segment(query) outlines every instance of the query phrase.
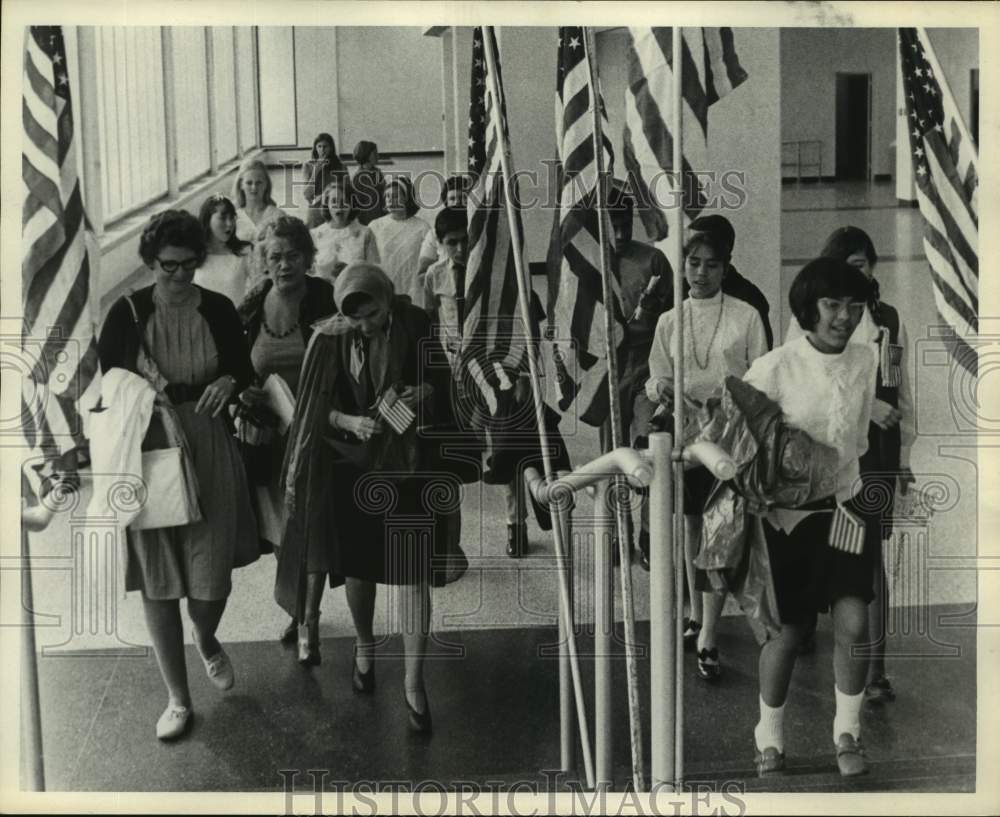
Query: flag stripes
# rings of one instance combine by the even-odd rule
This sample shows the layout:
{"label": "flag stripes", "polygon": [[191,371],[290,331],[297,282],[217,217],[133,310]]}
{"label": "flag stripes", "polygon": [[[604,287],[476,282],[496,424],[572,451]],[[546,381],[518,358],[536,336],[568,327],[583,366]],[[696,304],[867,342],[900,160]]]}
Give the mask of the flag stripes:
{"label": "flag stripes", "polygon": [[[494,416],[503,402],[498,394],[512,387],[511,376],[521,367],[526,349],[526,333],[518,313],[519,301],[515,255],[522,250],[513,243],[505,209],[506,194],[501,162],[501,152],[507,143],[507,122],[499,57],[493,28],[475,27],[474,32],[469,121],[469,148],[468,171],[474,182],[468,198],[469,252],[466,270],[465,310],[460,354],[463,382],[474,387],[470,392],[474,401],[488,416]],[[484,38],[488,34],[496,60],[496,83],[499,99],[495,98],[488,71]],[[516,189],[512,184],[516,223],[522,236]]]}
{"label": "flag stripes", "polygon": [[[599,220],[602,216],[599,199],[598,167],[594,146],[594,104],[601,113],[605,173],[610,177],[614,158],[609,137],[605,106],[592,76],[586,50],[586,41],[582,27],[563,27],[559,29],[556,93],[556,130],[559,171],[558,176],[560,208],[552,239],[559,246],[552,256],[559,259],[549,270],[549,332],[556,345],[557,386],[560,394],[559,407],[564,411],[576,400],[580,419],[595,426],[603,422],[608,413],[607,360],[609,340],[606,335]],[[612,277],[614,335],[610,340],[611,348],[617,349],[625,335],[616,328],[622,323],[618,282]],[[611,241],[610,224],[605,231]]]}
{"label": "flag stripes", "polygon": [[90,266],[85,237],[86,221],[76,169],[72,108],[63,37],[60,27],[32,27],[26,35],[22,105],[22,174],[24,207],[22,213],[22,352],[30,364],[22,390],[22,428],[29,447],[41,450],[50,460],[85,442],[85,414],[80,405],[96,398],[98,362],[90,305]]}
{"label": "flag stripes", "polygon": [[708,195],[696,173],[707,170],[708,108],[744,82],[748,75],[739,62],[731,28],[684,28],[682,34],[681,75],[683,147],[679,194],[677,180],[670,173],[673,169],[673,137],[670,124],[673,81],[672,29],[668,28],[630,28],[628,82],[623,157],[640,214],[648,235],[655,240],[662,240],[668,233],[667,211],[677,195],[682,195],[685,220],[695,219],[707,205]]}
{"label": "flag stripes", "polygon": [[978,372],[977,356],[970,342],[978,332],[978,153],[962,126],[959,113],[945,83],[935,76],[933,50],[922,32],[912,28],[898,30],[899,55],[909,133],[909,142],[918,202],[924,226],[923,246],[928,261],[938,315],[947,324],[951,337],[945,341],[954,359],[974,375]]}

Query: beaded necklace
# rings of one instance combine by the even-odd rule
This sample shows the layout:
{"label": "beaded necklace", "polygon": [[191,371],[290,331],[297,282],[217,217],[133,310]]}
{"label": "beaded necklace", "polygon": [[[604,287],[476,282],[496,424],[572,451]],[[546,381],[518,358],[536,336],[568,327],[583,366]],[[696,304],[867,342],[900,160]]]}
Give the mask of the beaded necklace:
{"label": "beaded necklace", "polygon": [[716,323],[706,349],[705,360],[703,364],[699,358],[693,327],[693,308],[688,310],[688,320],[687,322],[691,340],[692,353],[696,364],[700,370],[707,370],[710,360],[711,350],[721,324],[721,319],[724,308],[724,294],[721,294],[719,308]]}

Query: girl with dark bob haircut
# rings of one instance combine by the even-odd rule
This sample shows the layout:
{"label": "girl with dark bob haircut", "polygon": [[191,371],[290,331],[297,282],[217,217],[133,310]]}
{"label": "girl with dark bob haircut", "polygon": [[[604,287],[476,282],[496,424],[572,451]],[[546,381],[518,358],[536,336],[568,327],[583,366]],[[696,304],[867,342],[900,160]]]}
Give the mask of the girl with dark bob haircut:
{"label": "girl with dark bob haircut", "polygon": [[878,530],[868,522],[859,461],[869,448],[869,425],[873,412],[878,357],[874,344],[852,342],[866,311],[871,287],[863,271],[838,258],[818,258],[808,263],[795,277],[788,300],[803,332],[755,361],[743,379],[779,405],[783,422],[837,452],[837,466],[829,496],[796,508],[770,507],[762,520],[781,625],[781,631],[763,645],[759,659],[759,720],[754,730],[756,763],[759,775],[779,771],[785,766],[783,717],[790,681],[800,646],[819,613],[830,612],[833,622],[834,717],[830,734],[840,774],[846,777],[865,773],[868,768],[861,742],[861,713],[869,658],[858,649],[868,642],[868,607],[873,599],[874,561],[880,557]]}
{"label": "girl with dark bob haircut", "polygon": [[199,267],[204,263],[207,253],[207,245],[203,229],[198,219],[187,211],[175,210],[166,210],[152,217],[141,234],[139,246],[139,254],[145,264],[152,268],[158,254],[163,247],[169,246],[184,247],[195,252]]}
{"label": "girl with dark bob haircut", "polygon": [[867,303],[872,291],[872,286],[868,278],[857,268],[845,262],[830,258],[820,258],[811,262],[804,267],[793,282],[789,295],[790,307],[801,328],[807,332],[814,330],[820,318],[817,304],[820,298],[851,298],[854,302]]}
{"label": "girl with dark bob haircut", "polygon": [[207,254],[204,264],[195,272],[194,283],[225,295],[237,306],[250,286],[252,278],[250,265],[253,243],[239,239],[236,234],[237,213],[234,203],[222,193],[216,193],[205,200],[200,209],[198,218],[206,240]]}

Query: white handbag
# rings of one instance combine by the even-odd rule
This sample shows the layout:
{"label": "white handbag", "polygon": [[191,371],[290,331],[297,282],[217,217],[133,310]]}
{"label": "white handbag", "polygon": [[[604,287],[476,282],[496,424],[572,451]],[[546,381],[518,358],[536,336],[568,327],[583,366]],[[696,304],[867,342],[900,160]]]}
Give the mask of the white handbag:
{"label": "white handbag", "polygon": [[201,520],[201,512],[198,502],[196,484],[188,472],[189,465],[183,448],[177,446],[142,452],[142,471],[144,498],[143,508],[129,526],[134,530],[176,527],[186,525]]}

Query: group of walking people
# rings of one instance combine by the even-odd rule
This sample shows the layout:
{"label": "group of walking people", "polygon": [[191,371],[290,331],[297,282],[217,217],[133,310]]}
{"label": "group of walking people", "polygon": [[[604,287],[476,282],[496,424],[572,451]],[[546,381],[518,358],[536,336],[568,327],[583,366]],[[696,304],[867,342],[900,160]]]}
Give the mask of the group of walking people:
{"label": "group of walking people", "polygon": [[[404,703],[409,728],[425,734],[433,728],[423,672],[431,614],[431,589],[454,577],[440,565],[457,544],[456,511],[428,508],[430,447],[420,428],[457,427],[454,396],[464,310],[467,233],[463,179],[448,179],[433,230],[422,218],[410,180],[381,176],[376,145],[361,141],[353,153],[359,167],[352,179],[328,134],[319,134],[302,174],[304,197],[297,217],[276,205],[268,168],[256,159],[241,166],[231,198],[217,193],[205,201],[198,217],[172,209],[153,216],[141,236],[140,255],[154,282],[113,304],[98,340],[102,369],[123,368],[152,380],[159,400],[174,405],[190,450],[200,492],[201,520],[183,527],[128,532],[128,589],[141,591],[146,619],[169,699],[155,732],[164,741],[184,735],[192,720],[179,602],[186,597],[196,646],[213,685],[231,689],[235,670],[216,634],[232,586],[230,572],[272,549],[277,555],[275,598],[290,616],[280,635],[306,667],[320,664],[319,615],[324,587],[343,584],[356,635],[350,685],[359,695],[374,693],[377,640],[373,628],[377,584],[394,589],[405,648]],[[794,279],[789,298],[795,319],[786,342],[774,349],[767,300],[731,263],[736,233],[723,215],[708,215],[691,222],[684,247],[685,299],[674,305],[669,264],[658,250],[631,237],[633,204],[626,190],[615,186],[609,206],[616,236],[614,263],[628,326],[619,364],[624,438],[635,444],[668,421],[674,400],[686,401],[688,426],[678,432],[688,441],[722,397],[727,376],[741,379],[779,405],[785,422],[837,452],[836,491],[805,507],[767,509],[763,525],[782,628],[760,649],[755,761],[761,774],[784,767],[783,712],[795,659],[808,644],[819,611],[833,614],[836,712],[832,734],[841,773],[852,776],[867,769],[859,733],[861,704],[894,698],[882,659],[869,660],[858,648],[883,641],[887,587],[880,551],[891,521],[891,501],[873,511],[857,498],[873,481],[890,493],[913,482],[907,459],[913,435],[905,358],[906,334],[896,310],[879,299],[873,241],[857,227],[840,228]],[[684,638],[696,649],[698,675],[712,682],[723,673],[715,632],[725,601],[694,564],[702,543],[701,515],[715,480],[702,468],[686,474],[683,514],[689,606]],[[507,491],[508,556],[527,553],[526,504],[521,469],[540,460],[536,445],[495,445],[486,468]],[[864,546],[856,553],[830,544],[831,523],[838,512],[850,512],[864,522]],[[276,428],[273,381],[279,378],[295,401],[285,434]],[[557,443],[557,468],[570,468],[555,412],[546,406],[546,422]],[[647,570],[652,543],[646,518],[640,521],[638,559]],[[673,360],[671,332],[683,310],[683,362]],[[515,403],[531,403],[526,376],[515,370]],[[393,515],[427,519],[417,532],[392,525]],[[684,366],[683,395],[673,389],[678,364]]]}

